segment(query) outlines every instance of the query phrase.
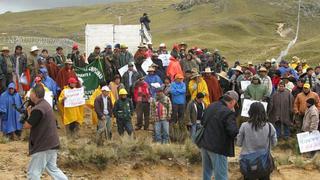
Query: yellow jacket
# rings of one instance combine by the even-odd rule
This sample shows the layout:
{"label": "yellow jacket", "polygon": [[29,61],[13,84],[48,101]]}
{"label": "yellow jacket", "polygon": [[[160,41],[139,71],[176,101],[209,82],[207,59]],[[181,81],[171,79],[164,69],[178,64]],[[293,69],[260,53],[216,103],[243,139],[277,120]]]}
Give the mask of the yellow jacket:
{"label": "yellow jacket", "polygon": [[[97,115],[94,109],[94,102],[96,98],[97,97],[102,93],[100,85],[93,93],[87,101],[86,104],[92,111],[92,123],[93,125],[97,125],[98,121]],[[112,93],[109,93],[109,95],[111,99],[112,104],[113,106],[115,102],[115,98]]]}
{"label": "yellow jacket", "polygon": [[59,100],[58,106],[60,110],[61,114],[61,118],[64,125],[67,125],[73,122],[77,122],[81,125],[83,123],[84,119],[84,105],[73,107],[71,107],[65,108],[63,103],[65,96],[65,90],[70,88],[69,86],[65,86],[60,95],[58,100]]}
{"label": "yellow jacket", "polygon": [[201,76],[200,78],[200,82],[197,84],[196,80],[191,80],[189,83],[188,89],[191,95],[191,98],[194,99],[196,98],[197,93],[201,92],[205,94],[204,100],[204,104],[205,103],[207,107],[210,103],[209,93],[207,85],[205,81]]}

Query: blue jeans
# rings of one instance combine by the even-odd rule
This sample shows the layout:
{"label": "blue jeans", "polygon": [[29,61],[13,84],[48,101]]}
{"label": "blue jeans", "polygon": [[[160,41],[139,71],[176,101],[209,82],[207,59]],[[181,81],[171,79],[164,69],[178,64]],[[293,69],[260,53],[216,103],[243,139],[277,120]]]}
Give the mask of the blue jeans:
{"label": "blue jeans", "polygon": [[163,120],[155,122],[155,141],[160,143],[164,143],[163,144],[169,143],[169,122],[166,120]]}
{"label": "blue jeans", "polygon": [[105,120],[99,119],[97,127],[97,135],[100,140],[103,140],[100,138],[104,138],[111,139],[112,135],[111,120],[110,116],[107,115]]}
{"label": "blue jeans", "polygon": [[193,138],[195,134],[197,129],[200,128],[201,124],[197,123],[193,123],[191,126],[190,132],[191,136],[191,138]]}
{"label": "blue jeans", "polygon": [[42,174],[45,169],[51,177],[55,180],[68,180],[67,176],[58,168],[56,163],[57,159],[57,150],[47,150],[45,151],[38,152],[36,153],[31,155],[31,159],[28,170],[27,176],[28,176],[27,180],[40,180]]}
{"label": "blue jeans", "polygon": [[211,180],[212,175],[214,175],[214,179],[219,180],[227,180],[228,178],[228,166],[227,157],[225,156],[214,153],[203,148],[201,148],[202,161],[203,175],[203,180]]}
{"label": "blue jeans", "polygon": [[[281,121],[277,121],[276,123],[275,121],[275,130],[276,128],[277,137],[282,137],[286,138],[290,136],[290,130],[289,126],[285,124],[280,122]],[[283,130],[282,132],[282,128],[283,126]]]}

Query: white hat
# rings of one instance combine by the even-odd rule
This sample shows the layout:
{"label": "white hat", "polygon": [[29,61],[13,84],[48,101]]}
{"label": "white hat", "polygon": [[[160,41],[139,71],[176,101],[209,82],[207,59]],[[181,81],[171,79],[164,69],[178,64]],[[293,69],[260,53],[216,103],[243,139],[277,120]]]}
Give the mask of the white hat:
{"label": "white hat", "polygon": [[73,64],[73,61],[71,59],[67,59],[65,62],[65,64]]}
{"label": "white hat", "polygon": [[30,52],[33,52],[38,50],[40,49],[36,46],[32,46]]}
{"label": "white hat", "polygon": [[165,43],[162,43],[158,46],[161,47],[166,47]]}
{"label": "white hat", "polygon": [[111,92],[109,91],[111,91],[109,87],[108,86],[104,86],[100,89],[103,91]]}

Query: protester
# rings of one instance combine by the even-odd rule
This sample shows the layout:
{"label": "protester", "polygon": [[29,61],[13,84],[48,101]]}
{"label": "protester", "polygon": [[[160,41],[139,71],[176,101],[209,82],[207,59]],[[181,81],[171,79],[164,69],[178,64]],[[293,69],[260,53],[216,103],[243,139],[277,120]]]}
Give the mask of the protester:
{"label": "protester", "polygon": [[76,79],[72,77],[68,79],[68,85],[64,87],[59,97],[60,109],[62,121],[66,128],[66,134],[72,138],[78,138],[79,136],[80,125],[83,123],[84,117],[84,107],[83,105],[72,107],[64,107],[64,103],[65,101],[68,97],[65,96],[65,91],[67,90],[76,88],[78,83],[79,83],[77,79]]}
{"label": "protester", "polygon": [[304,78],[305,82],[309,84],[310,84],[310,88],[313,88],[315,85],[317,81],[317,78],[314,72],[313,68],[309,67],[310,68],[307,68],[305,77]]}
{"label": "protester", "polygon": [[[77,75],[76,74],[73,69],[73,62],[69,59],[67,59],[65,63],[65,66],[59,71],[57,76],[56,81],[60,89],[63,90],[65,86],[69,85],[68,84],[68,80],[71,78],[73,78],[77,80],[78,81]],[[77,86],[79,86],[78,84]]]}
{"label": "protester", "polygon": [[257,77],[255,75],[252,79],[251,83],[247,88],[244,93],[244,98],[247,99],[255,100],[260,101],[267,101],[268,97],[268,92],[269,94],[267,87],[265,85],[261,84],[261,80]]}
{"label": "protester", "polygon": [[151,59],[153,63],[157,65],[156,74],[160,76],[160,78],[163,78],[165,75],[165,69],[163,65],[163,63],[161,59],[159,59],[159,55],[157,53],[153,53]]}
{"label": "protester", "polygon": [[149,90],[149,86],[147,82],[145,82],[143,77],[140,75],[138,76],[138,80],[135,84],[134,89],[134,100],[136,104],[136,109],[137,119],[136,130],[140,130],[144,125],[144,130],[148,130],[149,128],[149,123],[150,107],[150,103],[151,94]]}
{"label": "protester", "polygon": [[[243,123],[240,128],[239,133],[237,136],[237,140],[236,144],[241,147],[240,159],[247,155],[261,153],[259,154],[265,153],[270,151],[271,147],[275,146],[277,142],[277,138],[276,131],[272,124],[268,122],[268,118],[267,118],[265,109],[262,103],[258,102],[254,102],[256,103],[251,104],[248,114],[249,114],[249,118],[248,122]],[[270,180],[270,174],[256,174],[255,177],[260,180]],[[251,178],[245,176],[244,179],[246,180],[250,180]],[[257,164],[258,167],[262,166],[261,164]]]}
{"label": "protester", "polygon": [[128,70],[124,73],[122,77],[122,81],[125,87],[125,88],[128,93],[128,97],[132,97],[133,95],[133,89],[134,83],[138,80],[139,74],[134,68],[134,66],[133,62],[129,62],[128,66]]}
{"label": "protester", "polygon": [[15,77],[13,79],[16,84],[17,90],[20,93],[18,94],[23,94],[24,89],[23,88],[22,84],[20,81],[22,73],[25,73],[27,66],[27,58],[26,54],[22,51],[22,46],[18,45],[17,45],[14,52],[11,56],[15,65],[14,73]]}
{"label": "protester", "polygon": [[54,57],[54,60],[58,67],[60,67],[64,66],[65,61],[66,63],[66,58],[63,52],[63,48],[59,46],[59,47],[56,48],[56,53]]}
{"label": "protester", "polygon": [[234,144],[235,138],[238,134],[238,130],[236,122],[236,118],[234,108],[237,103],[239,99],[238,94],[234,91],[229,91],[225,93],[219,101],[210,105],[204,113],[203,118],[202,124],[205,128],[201,139],[199,144],[198,144],[201,148],[202,161],[203,175],[203,180],[211,180],[212,174],[214,177],[214,179],[223,180],[228,180],[228,164],[227,157],[231,157],[235,155],[234,150]]}
{"label": "protester", "polygon": [[97,134],[98,145],[103,145],[104,140],[105,138],[110,139],[111,139],[112,135],[112,131],[111,130],[112,126],[111,119],[113,112],[113,108],[111,98],[108,96],[111,91],[108,86],[104,86],[101,88],[102,94],[97,97],[96,98],[94,102],[94,109],[97,114],[98,119]]}
{"label": "protester", "polygon": [[121,76],[119,75],[115,75],[115,76],[112,82],[110,82],[109,86],[113,95],[113,98],[114,96],[115,100],[118,100],[119,98],[119,93],[118,95],[119,90],[125,88],[125,87],[121,82]]}
{"label": "protester", "polygon": [[305,83],[304,79],[298,79],[295,86],[292,91],[292,96],[293,94],[294,98],[298,97],[296,96],[303,91],[303,87]]}
{"label": "protester", "polygon": [[28,179],[40,179],[44,170],[46,170],[53,179],[66,180],[68,179],[66,175],[57,167],[57,154],[59,147],[59,138],[58,133],[56,127],[55,116],[49,104],[44,100],[44,96],[45,92],[43,87],[40,85],[36,85],[32,90],[30,96],[31,101],[36,105],[32,109],[30,105],[27,109],[29,119],[24,123],[24,128],[30,129],[29,146],[29,154],[31,158],[28,170]]}
{"label": "protester", "polygon": [[147,82],[149,86],[149,88],[152,98],[155,98],[156,94],[156,88],[161,87],[163,83],[161,79],[158,75],[155,74],[155,69],[153,67],[149,67],[147,71],[148,73],[149,74],[145,76],[145,82]]}
{"label": "protester", "polygon": [[201,63],[199,58],[198,58],[194,55],[191,53],[189,53],[187,54],[185,59],[180,61],[181,67],[184,72],[188,70],[190,70],[194,69],[194,68],[199,70],[199,67],[200,63]]}
{"label": "protester", "polygon": [[71,59],[75,66],[78,67],[85,67],[86,63],[85,65],[85,62],[82,61],[81,56],[79,49],[79,45],[75,43],[76,44],[73,44],[71,53],[67,55],[67,59]]}
{"label": "protester", "polygon": [[285,87],[285,83],[281,82],[279,85],[278,90],[272,95],[269,108],[269,114],[268,112],[270,122],[272,122],[275,126],[278,138],[283,138],[288,139],[290,135],[290,127],[292,126],[293,122],[293,108],[294,98],[291,94]]}
{"label": "protester", "polygon": [[120,89],[119,93],[120,99],[118,99],[115,103],[113,111],[113,113],[116,119],[118,131],[118,132],[121,137],[124,134],[125,130],[130,137],[133,131],[132,121],[133,111],[133,104],[131,100],[127,97],[127,93],[128,94],[125,89]]}
{"label": "protester", "polygon": [[314,86],[313,88],[313,92],[316,92],[319,96],[320,98],[320,74],[318,75],[317,76],[317,81]]}
{"label": "protester", "polygon": [[219,82],[222,90],[222,93],[226,93],[227,91],[231,90],[231,84],[229,80],[226,72],[225,71],[221,71],[221,72],[217,74],[219,78]]}
{"label": "protester", "polygon": [[199,92],[194,100],[191,100],[188,104],[186,108],[185,117],[185,122],[189,124],[191,128],[190,130],[190,134],[192,138],[195,135],[196,131],[200,126],[200,125],[203,120],[203,115],[205,111],[206,106],[203,101],[204,97],[204,94],[200,92]]}
{"label": "protester", "polygon": [[181,68],[179,60],[177,59],[177,55],[173,54],[170,58],[170,62],[168,67],[167,68],[166,74],[169,78],[170,76],[171,81],[174,81],[175,77],[175,75],[179,74],[183,74],[182,68]]}
{"label": "protester", "polygon": [[263,67],[261,67],[258,72],[258,76],[261,82],[261,84],[267,87],[267,96],[270,97],[273,88],[271,79],[268,75],[267,77],[267,69]]}
{"label": "protester", "polygon": [[306,100],[306,103],[307,109],[304,116],[303,120],[302,131],[306,132],[310,132],[313,131],[318,130],[319,120],[319,111],[317,107],[316,106],[316,100],[312,98],[310,98]]}
{"label": "protester", "polygon": [[203,93],[205,97],[204,98],[204,102],[206,105],[207,107],[210,103],[210,101],[208,87],[205,80],[202,78],[200,74],[196,72],[195,74],[194,72],[191,78],[191,82],[190,80],[188,89],[191,95],[191,99],[195,99],[196,95],[200,92],[202,92]]}
{"label": "protester", "polygon": [[209,94],[210,102],[211,103],[218,101],[222,95],[222,90],[220,86],[220,84],[218,80],[214,74],[214,72],[212,72],[210,68],[206,68],[204,72],[204,76],[203,78],[205,81],[207,85]]}
{"label": "protester", "polygon": [[34,79],[39,69],[39,66],[37,61],[39,54],[38,54],[40,49],[36,46],[32,46],[30,52],[29,56],[27,58],[27,68],[30,72],[31,79]]}
{"label": "protester", "polygon": [[169,143],[169,120],[171,119],[172,109],[170,98],[165,95],[164,92],[163,85],[162,87],[158,87],[156,90],[157,96],[156,94],[156,98],[151,101],[150,106],[151,116],[155,123],[154,125],[155,137],[155,142],[165,144]]}
{"label": "protester", "polygon": [[175,123],[179,122],[178,123],[182,124],[184,115],[184,111],[186,102],[186,86],[184,82],[183,83],[183,78],[184,78],[182,74],[177,74],[175,77],[175,81],[171,83],[170,92],[172,96],[172,104],[173,108],[172,117],[172,122]]}
{"label": "protester", "polygon": [[14,140],[14,138],[15,134],[17,138],[20,139],[22,127],[22,124],[18,121],[20,121],[20,113],[18,110],[22,105],[22,99],[15,89],[15,84],[11,82],[8,86],[7,90],[0,96],[0,114],[1,126],[1,130],[5,136],[12,140]]}
{"label": "protester", "polygon": [[130,62],[133,62],[134,60],[133,56],[128,50],[128,46],[125,44],[121,44],[120,47],[119,62],[118,60],[119,64],[119,68],[120,68],[126,65]]}
{"label": "protester", "polygon": [[88,63],[90,64],[96,60],[99,60],[103,58],[101,52],[100,53],[100,48],[99,46],[95,46],[94,51],[89,55],[88,59]]}
{"label": "protester", "polygon": [[134,55],[134,60],[135,66],[138,72],[141,74],[145,75],[145,73],[143,69],[142,70],[142,66],[143,62],[147,59],[146,49],[145,45],[141,44],[138,47],[138,49]]}
{"label": "protester", "polygon": [[56,81],[57,76],[59,72],[59,67],[55,64],[54,59],[53,57],[49,56],[47,59],[46,67],[48,72],[48,74],[52,79]]}
{"label": "protester", "polygon": [[15,71],[15,63],[13,57],[10,56],[10,51],[8,47],[3,47],[1,51],[2,52],[0,56],[0,62],[1,68],[0,73],[2,73],[2,75],[0,75],[2,79],[2,88],[5,89],[13,80],[13,74]]}

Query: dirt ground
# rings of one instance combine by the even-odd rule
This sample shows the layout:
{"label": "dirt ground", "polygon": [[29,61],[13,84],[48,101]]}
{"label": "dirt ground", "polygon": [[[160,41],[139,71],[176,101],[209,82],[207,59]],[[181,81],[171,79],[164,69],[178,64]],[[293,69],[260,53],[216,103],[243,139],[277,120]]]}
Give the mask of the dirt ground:
{"label": "dirt ground", "polygon": [[[82,180],[101,179],[122,180],[147,180],[151,179],[162,180],[176,180],[185,179],[194,180],[201,179],[202,170],[200,164],[196,165],[180,165],[174,162],[170,163],[166,162],[161,162],[156,165],[140,162],[127,162],[116,165],[109,164],[106,169],[101,172],[93,167],[84,169],[80,167],[69,167],[59,166],[67,175],[69,179]],[[26,179],[26,174],[28,165],[30,158],[28,155],[28,142],[20,140],[0,144],[0,179],[11,180],[15,180]],[[320,180],[320,171],[315,168],[302,167],[298,168],[292,164],[290,165],[284,165],[278,166],[276,171],[272,175],[272,180]],[[241,175],[239,171],[238,162],[237,164],[238,158],[229,158],[229,176],[231,180],[236,180],[241,179]],[[82,126],[80,138],[91,136],[95,133],[95,127],[89,126],[90,122],[87,122]],[[284,151],[277,148],[274,152],[274,156],[280,156],[288,154],[288,151]],[[152,132],[148,131],[140,131],[135,133],[136,136],[142,136],[151,135]],[[60,136],[64,138],[65,134],[63,127],[59,131]],[[118,138],[116,131],[116,127],[113,127],[114,133],[114,138]],[[45,173],[42,178],[46,180],[51,178]],[[58,164],[63,164],[61,159],[58,159]],[[239,154],[239,148],[236,148],[236,154]],[[86,120],[90,119],[87,112],[87,116]]]}

